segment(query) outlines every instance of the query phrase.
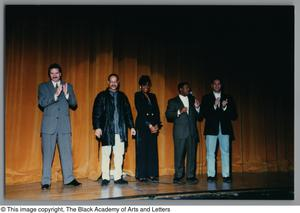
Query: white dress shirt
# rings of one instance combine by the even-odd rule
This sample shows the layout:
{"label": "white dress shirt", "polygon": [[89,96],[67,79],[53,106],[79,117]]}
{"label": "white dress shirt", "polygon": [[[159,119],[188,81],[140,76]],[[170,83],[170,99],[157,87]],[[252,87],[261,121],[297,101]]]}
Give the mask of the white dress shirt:
{"label": "white dress shirt", "polygon": [[216,99],[219,98],[221,98],[221,92],[217,92],[213,91],[213,93]]}
{"label": "white dress shirt", "polygon": [[[180,94],[179,93],[179,97],[183,103],[184,107],[188,108],[187,109],[187,114],[189,114],[189,101],[188,96],[184,96]],[[177,112],[177,116],[178,118],[181,113],[180,112],[180,108]],[[200,112],[200,106],[197,108],[195,108],[198,113]]]}
{"label": "white dress shirt", "polygon": [[188,108],[189,110],[189,101],[188,96],[179,95],[180,98],[184,105],[184,107]]}
{"label": "white dress shirt", "polygon": [[[189,113],[189,101],[188,96],[184,96],[180,94],[179,93],[179,98],[180,98],[185,108],[186,106],[187,110],[187,113]],[[177,113],[178,118],[181,113],[180,112],[180,108],[177,112]]]}

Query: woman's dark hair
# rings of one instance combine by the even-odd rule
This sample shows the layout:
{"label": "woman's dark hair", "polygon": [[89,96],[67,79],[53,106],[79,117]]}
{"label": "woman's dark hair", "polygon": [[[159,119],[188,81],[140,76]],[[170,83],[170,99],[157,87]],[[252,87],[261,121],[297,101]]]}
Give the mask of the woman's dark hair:
{"label": "woman's dark hair", "polygon": [[52,63],[54,64],[50,64],[48,68],[48,75],[50,78],[50,71],[53,69],[58,69],[61,74],[62,74],[62,69],[60,65],[56,63]]}
{"label": "woman's dark hair", "polygon": [[149,84],[148,85],[150,86],[152,84],[149,76],[147,75],[142,75],[139,79],[139,85],[142,86]]}

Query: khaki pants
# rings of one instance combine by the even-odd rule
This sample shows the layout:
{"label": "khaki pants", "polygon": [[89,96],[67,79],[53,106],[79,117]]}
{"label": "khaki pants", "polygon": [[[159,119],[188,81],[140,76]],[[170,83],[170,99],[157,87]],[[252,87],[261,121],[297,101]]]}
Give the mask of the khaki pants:
{"label": "khaki pants", "polygon": [[114,180],[117,180],[121,178],[122,176],[122,171],[123,159],[125,143],[123,142],[121,142],[120,136],[119,134],[115,134],[115,145],[113,146],[102,146],[102,179],[110,180],[109,172],[110,170],[110,159],[111,151],[113,148],[115,172],[114,173]]}

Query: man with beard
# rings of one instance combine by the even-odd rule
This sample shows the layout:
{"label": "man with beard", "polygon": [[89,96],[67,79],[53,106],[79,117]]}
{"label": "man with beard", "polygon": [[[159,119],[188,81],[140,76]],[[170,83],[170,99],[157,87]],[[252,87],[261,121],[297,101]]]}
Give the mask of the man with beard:
{"label": "man with beard", "polygon": [[102,142],[102,181],[101,185],[104,186],[108,185],[110,181],[109,171],[111,150],[113,150],[114,156],[114,184],[127,184],[128,182],[123,178],[122,173],[123,157],[125,150],[125,144],[128,140],[127,133],[127,129],[130,128],[131,134],[133,137],[136,133],[134,126],[133,119],[131,110],[129,102],[127,96],[123,92],[119,91],[119,76],[116,74],[111,74],[108,78],[108,88],[104,91],[100,92],[96,97],[94,102],[92,118],[93,120],[93,126],[97,139]]}
{"label": "man with beard", "polygon": [[69,108],[75,109],[77,106],[76,100],[72,85],[61,80],[62,74],[62,70],[60,64],[51,64],[48,69],[48,74],[50,81],[40,84],[38,90],[38,103],[43,112],[43,116],[41,129],[42,145],[43,159],[42,190],[50,189],[51,179],[51,169],[56,143],[58,143],[64,182],[65,185],[74,186],[82,185],[73,177],[73,167],[71,141],[71,128],[69,112]]}
{"label": "man with beard", "polygon": [[214,78],[211,83],[212,92],[206,95],[202,98],[201,109],[201,117],[205,117],[205,125],[204,132],[206,144],[207,173],[207,182],[214,182],[216,179],[215,163],[216,155],[215,156],[217,140],[219,140],[219,143],[221,151],[222,167],[222,171],[223,181],[229,183],[232,181],[230,174],[230,161],[229,157],[230,151],[230,137],[233,136],[233,130],[232,126],[231,121],[236,119],[237,116],[234,102],[232,98],[228,95],[222,92],[222,83],[220,78]]}
{"label": "man with beard", "polygon": [[200,117],[200,103],[195,97],[190,94],[190,88],[188,82],[182,82],[178,84],[178,89],[179,95],[169,100],[166,112],[166,117],[168,121],[174,123],[173,129],[174,151],[174,156],[175,172],[173,182],[175,184],[179,184],[183,183],[183,178],[185,174],[185,164],[184,166],[185,157],[187,154],[186,169],[186,179],[187,183],[192,184],[198,183],[198,179],[196,177],[196,154],[197,144],[199,140],[197,125],[197,121]]}

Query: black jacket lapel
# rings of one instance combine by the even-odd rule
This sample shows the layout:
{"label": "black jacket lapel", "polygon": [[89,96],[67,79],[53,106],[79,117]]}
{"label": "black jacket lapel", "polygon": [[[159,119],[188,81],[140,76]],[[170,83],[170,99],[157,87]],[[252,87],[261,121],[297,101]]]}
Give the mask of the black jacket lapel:
{"label": "black jacket lapel", "polygon": [[180,109],[184,107],[184,105],[182,101],[179,96],[179,94],[176,99],[179,106],[179,110]]}

